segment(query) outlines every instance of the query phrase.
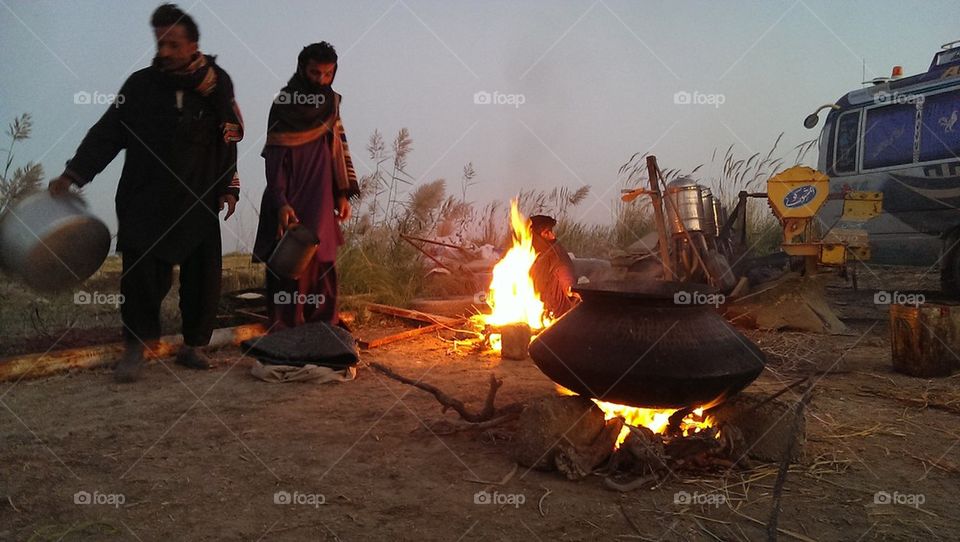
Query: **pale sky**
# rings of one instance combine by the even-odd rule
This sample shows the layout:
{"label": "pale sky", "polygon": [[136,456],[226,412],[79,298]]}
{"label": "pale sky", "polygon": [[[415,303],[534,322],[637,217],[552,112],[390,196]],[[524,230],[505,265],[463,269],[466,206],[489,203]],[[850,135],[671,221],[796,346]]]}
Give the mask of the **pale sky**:
{"label": "pale sky", "polygon": [[[231,74],[247,127],[239,164],[243,188],[240,220],[230,219],[223,231],[224,250],[250,250],[256,226],[255,210],[265,185],[261,152],[270,100],[295,70],[296,55],[304,44],[326,39],[337,47],[341,60],[335,87],[343,96],[342,115],[360,176],[368,172],[365,143],[375,128],[391,139],[402,126],[409,129],[415,143],[407,171],[424,182],[446,177],[450,191],[458,194],[462,165],[472,161],[479,175],[467,198],[479,202],[507,198],[521,189],[592,185],[592,196],[570,218],[607,223],[619,188],[617,170],[634,152],[653,152],[664,168],[692,168],[733,143],[738,157],[767,152],[779,133],[783,131],[782,153],[819,133],[802,128],[803,118],[817,107],[861,86],[864,61],[867,78],[890,75],[891,66],[902,65],[906,76],[924,71],[941,44],[958,38],[955,1],[690,1],[656,2],[617,0],[546,2],[384,0],[356,2],[189,0],[180,2],[200,26],[200,46]],[[129,74],[149,64],[155,48],[148,18],[159,1],[42,1],[0,0],[0,63],[3,67],[0,113],[4,125],[24,111],[34,115],[34,138],[17,146],[14,166],[33,160],[42,162],[49,177],[57,174],[106,106],[74,104],[75,92],[115,93]],[[94,211],[116,233],[113,199],[123,159],[122,154],[86,190]],[[673,103],[677,91],[721,96],[719,105]],[[474,104],[476,92],[507,94],[516,105]]]}

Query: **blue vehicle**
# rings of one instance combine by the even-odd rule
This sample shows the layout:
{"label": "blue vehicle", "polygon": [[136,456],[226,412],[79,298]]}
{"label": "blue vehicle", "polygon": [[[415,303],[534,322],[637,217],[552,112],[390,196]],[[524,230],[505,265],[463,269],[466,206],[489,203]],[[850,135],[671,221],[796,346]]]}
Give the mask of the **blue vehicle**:
{"label": "blue vehicle", "polygon": [[[809,129],[816,125],[820,109],[829,109],[819,143],[818,169],[830,176],[830,194],[836,195],[851,191],[875,191],[883,194],[883,214],[856,226],[868,230],[873,262],[931,266],[940,264],[943,291],[960,294],[960,137],[960,40],[943,45],[926,72],[901,78],[897,66],[891,78],[873,79],[871,86],[849,92],[835,103],[824,106],[805,120],[804,125]],[[831,227],[839,221],[843,206],[842,198],[830,198],[819,214],[823,223]]]}

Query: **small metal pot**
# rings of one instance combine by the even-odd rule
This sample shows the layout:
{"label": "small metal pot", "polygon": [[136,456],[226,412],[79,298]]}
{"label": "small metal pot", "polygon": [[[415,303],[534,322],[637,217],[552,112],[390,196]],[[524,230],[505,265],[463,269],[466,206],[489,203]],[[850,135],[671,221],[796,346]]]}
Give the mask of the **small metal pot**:
{"label": "small metal pot", "polygon": [[45,190],[27,196],[9,205],[0,216],[0,264],[31,287],[41,291],[53,291],[66,289],[81,283],[98,270],[106,258],[111,244],[111,236],[105,224],[90,212],[81,198],[71,193],[55,197]]}
{"label": "small metal pot", "polygon": [[288,228],[267,261],[268,268],[282,278],[297,280],[305,272],[316,252],[319,241],[315,233],[305,226],[297,223]]}

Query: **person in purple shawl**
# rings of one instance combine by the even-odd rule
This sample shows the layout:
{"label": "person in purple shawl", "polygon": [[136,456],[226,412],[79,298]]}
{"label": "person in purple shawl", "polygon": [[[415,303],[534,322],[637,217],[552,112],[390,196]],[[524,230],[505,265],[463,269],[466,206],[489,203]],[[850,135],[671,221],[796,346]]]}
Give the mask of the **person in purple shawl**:
{"label": "person in purple shawl", "polygon": [[266,271],[267,306],[272,331],[297,326],[307,322],[323,321],[333,325],[340,324],[337,309],[337,280],[335,262],[337,248],[344,242],[339,223],[348,219],[351,213],[350,198],[360,194],[339,112],[340,95],[331,88],[337,69],[337,53],[326,41],[305,46],[298,56],[297,71],[276,97],[269,113],[266,144],[262,153],[265,163],[267,186],[262,199],[258,229],[254,247],[254,260],[267,262],[283,233],[293,224],[299,224],[313,230],[319,242],[315,255],[306,271],[296,279],[281,277],[268,267]]}

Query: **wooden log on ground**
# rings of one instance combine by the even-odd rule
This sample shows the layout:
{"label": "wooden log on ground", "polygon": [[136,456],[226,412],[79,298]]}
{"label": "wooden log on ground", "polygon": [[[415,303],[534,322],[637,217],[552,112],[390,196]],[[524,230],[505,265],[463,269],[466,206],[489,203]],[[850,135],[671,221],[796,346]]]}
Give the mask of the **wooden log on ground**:
{"label": "wooden log on ground", "polygon": [[528,351],[532,333],[530,327],[525,323],[517,323],[498,327],[501,335],[501,359],[524,360],[528,358]]}
{"label": "wooden log on ground", "polygon": [[955,368],[960,367],[960,363],[955,354],[960,344],[960,307],[955,303],[926,303],[921,302],[911,305],[893,303],[889,306],[891,338],[892,363],[894,371],[911,376],[923,378],[946,377],[950,376]]}
{"label": "wooden log on ground", "polygon": [[[18,380],[25,378],[37,378],[75,369],[88,369],[107,366],[119,360],[124,350],[123,342],[24,355],[0,360],[0,381]],[[260,324],[249,324],[233,327],[214,330],[210,343],[213,347],[239,343],[245,340],[263,335],[267,330]],[[181,335],[164,336],[144,355],[148,359],[155,359],[173,356],[183,342]]]}
{"label": "wooden log on ground", "polygon": [[459,324],[460,319],[431,314],[419,311],[400,308],[392,306],[374,303],[369,303],[365,305],[368,310],[375,312],[412,320],[434,324],[444,324],[449,326]]}
{"label": "wooden log on ground", "polygon": [[408,330],[372,340],[357,340],[358,344],[361,349],[367,350],[428,333],[457,326],[463,323],[465,319],[451,319],[450,323],[440,323],[428,325]]}
{"label": "wooden log on ground", "polygon": [[490,312],[490,308],[482,299],[472,295],[463,296],[440,298],[416,298],[410,301],[410,305],[411,309],[435,315],[440,315],[451,317],[469,316],[474,314]]}

